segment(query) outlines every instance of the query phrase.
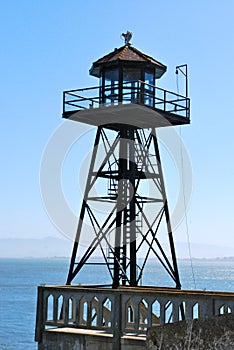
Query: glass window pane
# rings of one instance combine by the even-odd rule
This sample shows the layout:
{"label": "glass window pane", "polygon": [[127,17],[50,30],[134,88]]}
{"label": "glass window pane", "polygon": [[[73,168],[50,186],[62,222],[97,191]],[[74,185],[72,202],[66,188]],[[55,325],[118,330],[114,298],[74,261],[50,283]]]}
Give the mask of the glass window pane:
{"label": "glass window pane", "polygon": [[105,85],[113,84],[118,83],[119,77],[119,70],[117,69],[113,70],[106,70],[105,73]]}
{"label": "glass window pane", "polygon": [[124,68],[123,71],[123,82],[131,82],[136,81],[141,79],[141,71],[140,69],[132,68]]}
{"label": "glass window pane", "polygon": [[139,87],[140,85],[138,81],[141,79],[141,71],[140,69],[132,68],[124,68],[123,71],[123,103],[138,102],[139,98]]}
{"label": "glass window pane", "polygon": [[119,70],[117,69],[113,70],[109,70],[105,71],[105,103],[108,104],[118,104],[119,94],[119,84],[118,86],[119,80]]}
{"label": "glass window pane", "polygon": [[153,85],[155,84],[154,79],[154,75],[153,73],[145,72],[145,83],[148,84]]}
{"label": "glass window pane", "polygon": [[154,105],[154,75],[153,73],[145,72],[145,76],[144,93],[144,104],[148,106],[153,107]]}

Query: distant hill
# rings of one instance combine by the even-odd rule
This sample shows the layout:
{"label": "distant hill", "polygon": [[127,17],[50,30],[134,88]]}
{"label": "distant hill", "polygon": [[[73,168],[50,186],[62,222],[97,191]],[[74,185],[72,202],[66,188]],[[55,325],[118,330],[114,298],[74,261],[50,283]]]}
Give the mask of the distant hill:
{"label": "distant hill", "polygon": [[[197,259],[205,258],[209,259],[234,257],[234,247],[229,247],[212,245],[206,244],[192,243],[190,244],[191,252],[191,256],[194,258],[199,258]],[[189,253],[188,244],[183,242],[180,242],[176,243],[176,250],[178,258],[189,258]]]}
{"label": "distant hill", "polygon": [[[73,242],[67,239],[61,238],[49,237],[38,239],[0,239],[0,258],[17,258],[32,257],[36,258],[57,257],[70,257],[73,245]],[[228,247],[219,246],[211,245],[204,245],[196,243],[192,243],[191,246],[191,254],[193,258],[210,258],[208,259],[234,257],[234,248]],[[181,242],[177,242],[176,247],[177,257],[180,259],[184,259],[189,258],[188,247],[187,243]]]}
{"label": "distant hill", "polygon": [[67,239],[60,239],[52,237],[45,237],[47,238],[35,239],[0,239],[0,258],[20,258],[31,257],[38,258],[43,257],[41,258],[48,257],[68,257],[71,255],[71,251],[73,246],[73,242]]}

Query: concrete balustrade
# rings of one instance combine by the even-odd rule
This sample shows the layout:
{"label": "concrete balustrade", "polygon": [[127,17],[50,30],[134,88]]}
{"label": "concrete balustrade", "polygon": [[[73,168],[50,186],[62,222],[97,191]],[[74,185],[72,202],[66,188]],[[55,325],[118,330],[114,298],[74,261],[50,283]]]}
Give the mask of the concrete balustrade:
{"label": "concrete balustrade", "polygon": [[149,327],[162,325],[179,321],[184,318],[187,320],[198,319],[202,319],[221,314],[234,313],[234,293],[226,293],[195,291],[183,291],[170,288],[132,287],[121,287],[117,289],[98,288],[79,286],[39,286],[38,291],[37,316],[36,329],[36,341],[40,342],[43,331],[47,329],[64,327],[94,330],[101,331],[112,334],[117,344],[120,337],[125,334],[129,334],[140,335],[145,334]]}

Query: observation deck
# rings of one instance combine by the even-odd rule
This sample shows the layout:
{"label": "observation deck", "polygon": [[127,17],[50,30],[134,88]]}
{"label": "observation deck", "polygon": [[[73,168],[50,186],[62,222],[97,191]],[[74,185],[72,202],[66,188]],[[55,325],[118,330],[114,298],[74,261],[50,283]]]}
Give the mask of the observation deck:
{"label": "observation deck", "polygon": [[116,125],[131,125],[137,128],[146,128],[182,125],[190,123],[190,99],[186,97],[145,82],[138,79],[137,81],[125,82],[121,85],[121,93],[119,93],[119,84],[105,85],[105,92],[101,86],[77,89],[63,92],[63,118],[69,119],[96,126],[103,125],[111,129],[116,129]]}

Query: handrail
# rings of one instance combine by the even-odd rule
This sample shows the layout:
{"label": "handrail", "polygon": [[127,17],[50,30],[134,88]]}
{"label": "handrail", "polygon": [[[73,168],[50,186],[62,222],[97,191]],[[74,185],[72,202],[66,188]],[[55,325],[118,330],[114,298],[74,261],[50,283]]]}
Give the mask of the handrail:
{"label": "handrail", "polygon": [[[92,108],[97,108],[105,106],[115,105],[121,103],[127,104],[128,103],[135,103],[152,108],[156,108],[170,114],[189,119],[190,115],[190,99],[174,92],[160,88],[140,80],[128,82],[122,83],[122,91],[119,95],[119,83],[106,85],[104,88],[100,86],[84,88],[74,90],[64,91],[63,96],[63,111],[64,113],[72,111],[76,112],[77,111]],[[97,91],[94,96],[93,91]],[[91,102],[91,106],[87,104]],[[129,86],[130,82],[132,86]]]}
{"label": "handrail", "polygon": [[[165,91],[166,92],[183,98],[189,100],[189,98],[185,96],[179,94],[172,91],[161,88],[152,84],[147,83],[141,80],[134,80],[136,81],[131,81],[123,82],[123,87],[128,84],[131,83],[138,83],[149,86],[157,90]],[[69,94],[75,92],[82,91],[80,92],[97,89],[102,89],[102,86],[94,86],[90,87],[77,89],[67,90],[64,91],[65,94]],[[119,83],[115,83],[117,84],[111,84],[105,85],[105,90],[108,90],[108,88],[112,88],[114,89],[119,87]],[[138,87],[131,87],[131,89],[138,89]]]}
{"label": "handrail", "polygon": [[83,88],[77,89],[67,90],[63,92],[66,93],[67,93],[79,91],[83,91],[97,89],[98,88],[99,89],[102,87],[100,86],[92,86],[94,87]]}

